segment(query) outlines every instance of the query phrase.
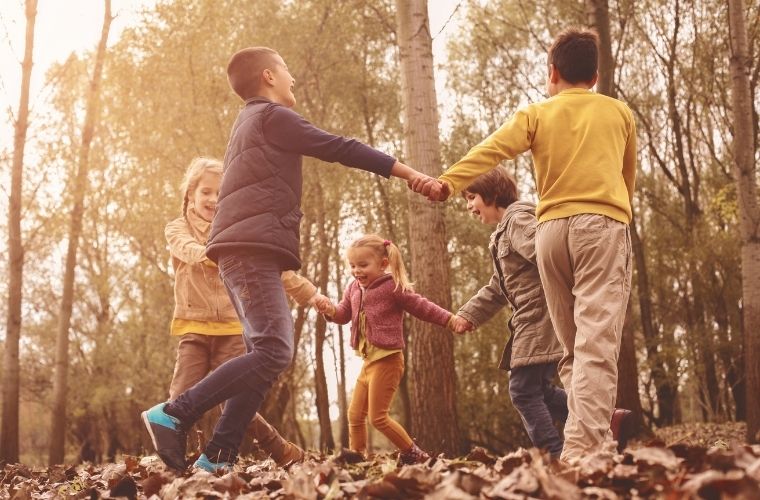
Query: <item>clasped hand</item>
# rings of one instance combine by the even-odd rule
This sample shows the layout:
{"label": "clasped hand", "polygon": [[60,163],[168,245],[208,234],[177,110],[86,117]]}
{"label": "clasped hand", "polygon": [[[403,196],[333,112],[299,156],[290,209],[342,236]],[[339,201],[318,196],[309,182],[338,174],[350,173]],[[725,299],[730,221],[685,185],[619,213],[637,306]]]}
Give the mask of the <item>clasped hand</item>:
{"label": "clasped hand", "polygon": [[409,188],[415,192],[427,197],[431,201],[437,201],[441,202],[446,200],[451,194],[451,190],[448,184],[444,182],[424,174],[420,174],[407,182]]}

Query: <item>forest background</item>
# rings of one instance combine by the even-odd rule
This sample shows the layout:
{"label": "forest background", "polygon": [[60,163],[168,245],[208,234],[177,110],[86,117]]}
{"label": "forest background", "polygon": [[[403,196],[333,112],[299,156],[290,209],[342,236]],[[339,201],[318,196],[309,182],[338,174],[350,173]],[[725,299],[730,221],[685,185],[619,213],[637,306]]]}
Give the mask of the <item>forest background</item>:
{"label": "forest background", "polygon": [[[2,458],[32,464],[113,459],[120,453],[141,454],[151,446],[139,420],[140,411],[166,397],[173,366],[176,341],[169,336],[173,277],[162,228],[181,211],[179,182],[189,161],[197,155],[221,157],[241,101],[228,89],[224,69],[230,54],[243,46],[268,45],[280,51],[296,79],[297,111],[326,130],[356,138],[407,160],[396,4],[389,0],[311,0],[292,2],[269,0],[166,0],[144,7],[124,29],[109,40],[109,13],[105,13],[100,44],[46,68],[44,90],[34,95],[25,132],[19,226],[3,226],[0,271],[11,278],[1,284],[0,313],[8,319],[3,344]],[[603,4],[608,15],[607,46],[613,62],[606,93],[616,95],[632,108],[638,124],[639,168],[632,229],[636,267],[624,335],[618,403],[635,410],[642,432],[675,423],[741,421],[748,418],[746,336],[743,323],[740,211],[732,151],[735,135],[728,5],[720,0],[659,0],[596,2],[500,0],[437,3],[428,6],[451,14],[444,57],[436,63],[442,172],[520,107],[543,98],[547,47],[555,33],[569,25],[594,25],[599,19],[592,7]],[[492,271],[487,245],[490,229],[469,217],[462,199],[424,208],[442,216],[446,251],[412,259],[410,249],[436,229],[418,225],[419,201],[410,200],[405,184],[305,159],[302,237],[303,274],[336,299],[350,279],[344,260],[346,242],[365,232],[377,232],[396,242],[408,258],[412,276],[456,309],[488,281]],[[477,444],[501,453],[529,443],[507,394],[508,375],[495,367],[507,337],[508,310],[465,338],[408,321],[409,367],[392,413],[431,449],[454,454]],[[262,412],[285,436],[307,448],[328,450],[347,445],[346,405],[359,364],[348,346],[347,330],[326,323],[312,311],[294,307],[297,347],[294,363],[272,390]],[[744,10],[749,56],[750,115],[752,164],[757,164],[760,5],[750,1]],[[11,185],[17,156],[20,109],[13,108],[4,121],[17,132],[15,144],[3,142],[0,154],[2,203],[12,213]],[[535,181],[529,154],[504,164],[516,176],[523,198],[535,200]],[[426,412],[424,395],[444,393],[450,414]],[[13,247],[20,242],[24,277],[15,293]],[[19,68],[3,68],[2,85],[24,87]],[[381,450],[389,445],[376,434],[372,446]],[[443,353],[420,348],[443,344]]]}

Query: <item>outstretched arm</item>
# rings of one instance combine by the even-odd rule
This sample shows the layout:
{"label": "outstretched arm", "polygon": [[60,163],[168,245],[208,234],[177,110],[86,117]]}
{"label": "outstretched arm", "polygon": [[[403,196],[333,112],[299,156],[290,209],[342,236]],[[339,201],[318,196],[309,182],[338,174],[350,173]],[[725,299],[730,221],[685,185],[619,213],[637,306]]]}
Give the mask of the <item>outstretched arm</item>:
{"label": "outstretched arm", "polygon": [[407,312],[424,321],[446,327],[452,316],[451,312],[443,308],[426,298],[415,292],[409,291],[403,291],[399,290],[394,291],[394,295],[398,304]]}
{"label": "outstretched arm", "polygon": [[409,188],[418,192],[413,186],[424,184],[430,182],[438,182],[434,178],[422,173],[403,163],[396,161],[391,169],[391,175],[402,179],[406,181]]}
{"label": "outstretched arm", "polygon": [[499,277],[497,273],[494,273],[488,285],[483,287],[464,305],[458,310],[457,315],[468,321],[476,328],[490,319],[508,303],[502,292],[499,283]]}
{"label": "outstretched arm", "polygon": [[352,310],[350,296],[351,287],[354,285],[350,284],[344,291],[342,299],[338,305],[333,308],[335,309],[331,311],[329,310],[324,312],[325,318],[328,320],[338,324],[345,324],[352,320]]}

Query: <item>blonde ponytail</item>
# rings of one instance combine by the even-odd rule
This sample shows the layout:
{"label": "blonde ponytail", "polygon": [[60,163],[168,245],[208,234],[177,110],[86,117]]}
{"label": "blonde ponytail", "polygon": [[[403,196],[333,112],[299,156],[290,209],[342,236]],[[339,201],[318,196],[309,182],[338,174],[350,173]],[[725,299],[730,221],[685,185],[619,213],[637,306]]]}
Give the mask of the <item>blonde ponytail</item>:
{"label": "blonde ponytail", "polygon": [[379,258],[387,258],[392,278],[397,287],[394,290],[401,288],[402,292],[413,291],[413,282],[410,281],[399,248],[391,241],[385,239],[375,234],[370,234],[361,237],[356,240],[350,245],[349,249],[360,248],[368,248],[374,252]]}

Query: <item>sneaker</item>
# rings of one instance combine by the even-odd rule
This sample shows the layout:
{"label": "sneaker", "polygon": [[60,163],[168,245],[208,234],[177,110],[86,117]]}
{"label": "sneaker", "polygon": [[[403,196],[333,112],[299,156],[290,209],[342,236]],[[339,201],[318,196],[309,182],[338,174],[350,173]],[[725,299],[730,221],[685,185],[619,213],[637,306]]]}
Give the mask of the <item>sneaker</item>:
{"label": "sneaker", "polygon": [[146,411],[142,412],[141,416],[152,440],[155,449],[159,456],[164,462],[168,466],[175,469],[182,470],[186,468],[185,456],[186,444],[186,433],[180,426],[180,421],[176,418],[163,412],[167,403],[161,403]]}
{"label": "sneaker", "polygon": [[193,465],[194,469],[204,470],[205,471],[214,474],[218,472],[229,472],[232,468],[232,464],[228,462],[222,462],[214,463],[209,460],[205,453],[202,453]]}
{"label": "sneaker", "polygon": [[410,465],[419,463],[423,463],[430,459],[430,455],[421,449],[414,443],[409,449],[404,451],[400,451],[399,454],[398,460],[401,465]]}
{"label": "sneaker", "polygon": [[618,453],[622,453],[626,446],[631,433],[630,425],[633,423],[631,416],[632,414],[631,410],[615,408],[611,418],[610,427],[613,438],[617,443],[617,449]]}

